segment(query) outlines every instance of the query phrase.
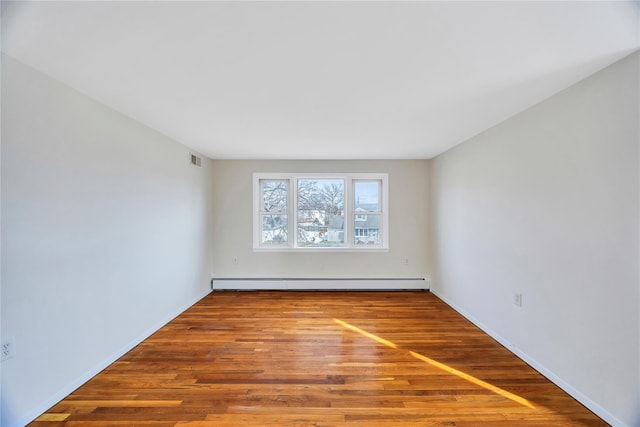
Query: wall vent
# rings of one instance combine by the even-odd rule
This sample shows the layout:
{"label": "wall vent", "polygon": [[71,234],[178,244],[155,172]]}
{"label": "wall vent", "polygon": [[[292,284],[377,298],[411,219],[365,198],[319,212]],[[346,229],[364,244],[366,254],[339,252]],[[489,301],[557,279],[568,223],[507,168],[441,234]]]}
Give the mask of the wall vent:
{"label": "wall vent", "polygon": [[197,166],[197,167],[201,167],[201,158],[195,155],[191,154],[191,164]]}

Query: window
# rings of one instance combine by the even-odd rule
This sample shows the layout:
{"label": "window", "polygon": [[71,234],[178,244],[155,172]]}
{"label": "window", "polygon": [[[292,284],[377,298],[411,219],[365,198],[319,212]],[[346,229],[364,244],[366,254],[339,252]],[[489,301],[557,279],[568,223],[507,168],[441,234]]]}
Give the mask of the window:
{"label": "window", "polygon": [[382,216],[382,210],[380,200],[382,180],[376,180],[359,179],[353,181],[354,191],[353,190],[354,198],[354,245],[380,245],[380,220]]}
{"label": "window", "polygon": [[260,198],[259,221],[261,225],[260,244],[265,246],[287,244],[289,240],[288,214],[289,196],[289,182],[286,180],[260,180]]}
{"label": "window", "polygon": [[387,174],[275,174],[255,173],[254,181],[254,250],[388,250],[388,193]]}
{"label": "window", "polygon": [[297,220],[296,235],[296,247],[344,247],[344,213],[345,179],[320,178],[320,179],[308,178],[297,179],[296,216]]}

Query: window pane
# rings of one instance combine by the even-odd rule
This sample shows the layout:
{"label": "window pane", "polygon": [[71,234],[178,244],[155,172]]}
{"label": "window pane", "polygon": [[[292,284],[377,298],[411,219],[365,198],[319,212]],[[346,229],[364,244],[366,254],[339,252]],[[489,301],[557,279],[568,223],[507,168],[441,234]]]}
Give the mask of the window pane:
{"label": "window pane", "polygon": [[354,212],[361,212],[365,211],[370,212],[380,212],[380,181],[376,180],[372,181],[368,180],[354,180]]}
{"label": "window pane", "polygon": [[278,245],[287,244],[288,238],[288,234],[287,215],[262,215],[261,222],[261,244],[266,245]]}
{"label": "window pane", "polygon": [[298,246],[311,247],[332,247],[344,245],[344,179],[299,179],[297,183],[298,194],[297,199],[297,218],[298,226],[296,239]]}
{"label": "window pane", "polygon": [[262,199],[262,212],[283,212],[287,210],[288,188],[288,183],[284,180],[260,180]]}
{"label": "window pane", "polygon": [[[380,219],[380,215],[367,213],[366,215],[360,215],[358,214],[354,215],[354,245],[381,245]],[[360,219],[364,216],[364,220]]]}

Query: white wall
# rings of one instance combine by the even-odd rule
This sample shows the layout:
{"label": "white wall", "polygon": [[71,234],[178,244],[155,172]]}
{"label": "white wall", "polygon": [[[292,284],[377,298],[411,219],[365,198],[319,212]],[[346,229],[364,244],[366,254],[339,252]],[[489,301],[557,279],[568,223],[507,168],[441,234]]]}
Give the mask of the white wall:
{"label": "white wall", "polygon": [[[483,327],[614,425],[640,426],[640,393],[639,164],[639,59],[638,52],[532,108],[441,155],[433,161],[432,178],[434,278],[433,291]],[[514,306],[513,294],[523,293],[523,307]]]}
{"label": "white wall", "polygon": [[209,246],[208,211],[211,163],[203,158],[203,168],[191,166],[189,149],[3,55],[2,78],[2,339],[14,338],[16,356],[2,363],[2,426],[21,425],[42,412],[125,351],[209,291]]}
{"label": "white wall", "polygon": [[[326,160],[318,161],[296,160],[213,160],[213,191],[216,202],[212,212],[214,238],[216,242],[213,254],[213,276],[228,278],[266,277],[341,278],[412,278],[425,277],[430,274],[428,235],[428,191],[428,160],[376,160],[340,161]],[[252,245],[253,220],[252,211],[253,172],[329,173],[334,172],[374,172],[389,173],[389,235],[390,248],[388,252],[365,253],[361,252],[331,252],[327,253],[311,252],[254,252]],[[403,264],[406,257],[409,261],[408,265]],[[236,265],[233,261],[234,257],[239,261]]]}

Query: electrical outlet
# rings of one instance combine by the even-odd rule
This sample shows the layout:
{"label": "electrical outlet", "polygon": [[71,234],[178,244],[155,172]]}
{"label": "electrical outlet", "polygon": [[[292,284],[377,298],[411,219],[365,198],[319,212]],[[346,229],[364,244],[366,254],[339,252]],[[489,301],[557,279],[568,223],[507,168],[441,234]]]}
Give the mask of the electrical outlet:
{"label": "electrical outlet", "polygon": [[523,303],[522,296],[523,298],[522,293],[515,293],[514,296],[514,300],[513,298],[514,305],[516,305],[518,307],[522,307],[522,301]]}
{"label": "electrical outlet", "polygon": [[403,264],[404,266],[408,266],[409,264],[409,260],[408,258],[404,258],[403,260]]}
{"label": "electrical outlet", "polygon": [[4,361],[13,357],[14,355],[14,347],[13,340],[14,339],[10,338],[1,343],[1,361]]}
{"label": "electrical outlet", "polygon": [[232,262],[234,265],[238,265],[239,261],[238,263],[238,257],[234,257],[232,258]]}

